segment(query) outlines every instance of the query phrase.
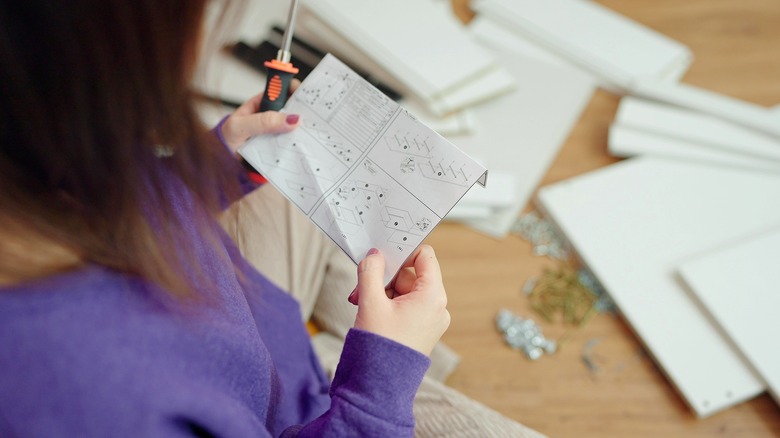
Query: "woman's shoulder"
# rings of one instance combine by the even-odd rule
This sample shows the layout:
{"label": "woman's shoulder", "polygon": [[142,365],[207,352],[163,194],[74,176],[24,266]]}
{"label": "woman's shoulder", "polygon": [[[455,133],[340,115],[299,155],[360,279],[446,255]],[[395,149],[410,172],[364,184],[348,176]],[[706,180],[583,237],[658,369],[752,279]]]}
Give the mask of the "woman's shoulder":
{"label": "woman's shoulder", "polygon": [[[153,298],[153,290],[142,280],[103,268],[93,266],[0,291],[0,414],[16,426],[35,427],[47,417],[59,427],[73,427],[73,432],[83,432],[85,427],[100,426],[103,418],[107,418],[107,428],[126,423],[156,421],[180,416],[184,418],[202,409],[197,400],[224,399],[225,403],[247,402],[258,395],[235,392],[232,387],[239,381],[270,382],[272,362],[263,346],[248,336],[246,328],[229,318],[216,316],[221,312],[188,312],[171,308]],[[0,436],[3,421],[0,417]]]}
{"label": "woman's shoulder", "polygon": [[128,342],[136,328],[127,321],[144,318],[144,312],[141,308],[139,299],[134,297],[143,286],[130,277],[101,267],[88,265],[68,272],[61,273],[3,288],[0,292],[0,350],[0,374],[9,374],[5,368],[15,368],[26,362],[26,375],[65,373],[60,367],[70,367],[74,376],[86,369],[91,371],[101,361],[101,357],[115,355],[119,348],[132,348],[135,342]]}
{"label": "woman's shoulder", "polygon": [[29,355],[32,361],[38,356],[55,357],[59,354],[71,358],[86,357],[93,362],[102,357],[113,359],[128,356],[114,365],[143,363],[143,354],[153,354],[158,361],[181,355],[193,354],[212,344],[226,343],[236,349],[247,346],[257,339],[256,327],[252,323],[250,310],[236,305],[239,300],[224,301],[229,297],[216,296],[177,300],[147,281],[135,276],[93,265],[9,288],[0,289],[0,346],[0,356]]}
{"label": "woman's shoulder", "polygon": [[125,278],[122,274],[94,265],[84,265],[72,270],[45,276],[37,279],[29,280],[0,288],[0,324],[8,328],[18,325],[34,325],[37,320],[63,318],[65,314],[74,312],[87,313],[101,306],[107,299],[116,298],[118,292],[127,287]]}

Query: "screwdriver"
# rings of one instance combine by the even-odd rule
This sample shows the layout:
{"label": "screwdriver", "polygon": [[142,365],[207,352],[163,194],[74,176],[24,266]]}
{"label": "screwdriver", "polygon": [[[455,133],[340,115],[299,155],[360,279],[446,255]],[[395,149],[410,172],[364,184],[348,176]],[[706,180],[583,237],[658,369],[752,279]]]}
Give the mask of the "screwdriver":
{"label": "screwdriver", "polygon": [[295,19],[297,14],[298,0],[291,0],[291,4],[287,24],[283,37],[282,45],[275,59],[265,62],[264,64],[267,70],[267,82],[260,108],[260,112],[269,110],[278,111],[283,107],[286,102],[289,91],[290,83],[294,76],[299,70],[291,62],[291,54],[290,50]]}

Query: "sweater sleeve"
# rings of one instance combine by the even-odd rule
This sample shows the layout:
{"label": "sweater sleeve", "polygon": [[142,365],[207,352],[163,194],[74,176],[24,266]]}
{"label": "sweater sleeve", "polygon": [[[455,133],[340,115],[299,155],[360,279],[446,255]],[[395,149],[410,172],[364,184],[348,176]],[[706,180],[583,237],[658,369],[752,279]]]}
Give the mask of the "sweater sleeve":
{"label": "sweater sleeve", "polygon": [[374,437],[412,437],[414,433],[413,401],[418,388],[430,363],[430,359],[421,353],[381,336],[357,329],[351,329],[347,335],[339,364],[330,390],[331,406],[329,410],[307,425],[291,427],[284,432],[283,437],[326,437],[349,436]]}
{"label": "sweater sleeve", "polygon": [[[251,179],[245,169],[240,165],[234,166],[236,173],[236,177],[241,187],[242,194],[246,195],[261,185]],[[227,114],[211,131],[213,134],[219,141],[222,146],[225,153],[231,155],[234,161],[240,161],[240,159],[236,158],[227,143],[222,132],[222,128],[229,117]]]}

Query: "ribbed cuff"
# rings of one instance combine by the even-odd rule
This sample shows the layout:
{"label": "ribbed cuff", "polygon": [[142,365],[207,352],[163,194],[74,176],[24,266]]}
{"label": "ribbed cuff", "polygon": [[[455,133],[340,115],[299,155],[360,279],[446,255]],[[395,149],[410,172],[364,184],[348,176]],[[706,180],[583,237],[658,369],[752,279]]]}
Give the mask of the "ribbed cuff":
{"label": "ribbed cuff", "polygon": [[[241,192],[243,195],[247,195],[261,185],[260,183],[253,181],[247,173],[247,169],[242,165],[243,161],[240,157],[236,155],[228,145],[223,135],[222,128],[230,116],[229,114],[221,119],[219,123],[211,130],[212,132],[223,146],[225,150],[235,161],[237,163],[235,167],[237,171],[236,176],[241,187]],[[230,202],[225,202],[222,208],[227,208]]]}
{"label": "ribbed cuff", "polygon": [[231,155],[234,155],[233,151],[228,145],[222,132],[222,128],[230,116],[230,114],[228,114],[220,120],[220,121],[212,130],[212,131],[220,142],[227,150]]}
{"label": "ribbed cuff", "polygon": [[414,425],[413,400],[425,373],[430,364],[430,359],[423,354],[387,338],[365,331],[352,328],[347,334],[340,361],[331,388],[331,397],[340,397],[364,411],[374,416],[399,425]]}

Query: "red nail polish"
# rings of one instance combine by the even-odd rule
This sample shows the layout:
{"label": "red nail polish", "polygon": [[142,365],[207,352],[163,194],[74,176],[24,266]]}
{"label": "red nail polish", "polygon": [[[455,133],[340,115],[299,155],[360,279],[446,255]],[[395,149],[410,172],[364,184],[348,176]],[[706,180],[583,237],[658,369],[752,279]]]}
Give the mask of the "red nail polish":
{"label": "red nail polish", "polygon": [[379,252],[379,250],[375,248],[371,248],[368,252],[367,256],[368,255],[372,255],[380,253]]}
{"label": "red nail polish", "polygon": [[351,304],[355,305],[359,304],[357,302],[357,288],[355,288],[351,293],[348,298],[348,300]]}
{"label": "red nail polish", "polygon": [[294,124],[298,123],[300,116],[297,114],[290,114],[286,116],[286,123],[290,125],[294,125]]}

